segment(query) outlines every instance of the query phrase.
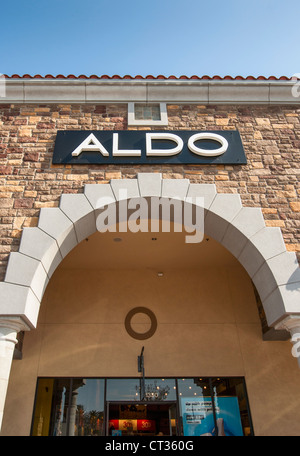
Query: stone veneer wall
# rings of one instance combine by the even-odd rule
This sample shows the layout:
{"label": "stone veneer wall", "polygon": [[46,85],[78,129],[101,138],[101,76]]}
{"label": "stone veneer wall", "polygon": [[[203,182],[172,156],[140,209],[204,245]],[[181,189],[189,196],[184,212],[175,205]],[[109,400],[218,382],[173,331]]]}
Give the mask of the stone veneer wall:
{"label": "stone veneer wall", "polygon": [[127,105],[10,105],[2,104],[0,110],[0,279],[4,279],[9,252],[18,250],[22,228],[30,226],[36,226],[40,208],[58,206],[60,194],[82,192],[85,183],[105,183],[111,179],[132,178],[139,172],[161,172],[164,178],[187,178],[196,183],[215,183],[219,193],[239,193],[244,206],[261,207],[266,221],[266,225],[280,227],[288,250],[295,251],[300,259],[300,182],[300,134],[299,109],[288,106],[228,106],[168,105],[169,126],[164,128],[168,130],[222,130],[239,129],[248,161],[247,165],[230,166],[226,165],[144,165],[140,166],[94,165],[52,165],[52,156],[57,130],[118,130],[127,129]]}

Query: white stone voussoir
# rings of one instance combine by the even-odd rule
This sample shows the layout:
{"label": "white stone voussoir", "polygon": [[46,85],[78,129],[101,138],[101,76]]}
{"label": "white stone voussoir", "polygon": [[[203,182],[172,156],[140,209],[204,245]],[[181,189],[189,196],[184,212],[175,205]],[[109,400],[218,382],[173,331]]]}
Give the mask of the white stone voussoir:
{"label": "white stone voussoir", "polygon": [[5,277],[5,282],[16,284],[18,285],[30,287],[39,300],[41,302],[44,292],[49,280],[45,270],[41,262],[38,260],[23,254],[19,252],[12,252],[9,257],[9,259]]}
{"label": "white stone voussoir", "polygon": [[19,252],[35,259],[41,261],[42,264],[49,278],[51,277],[56,268],[62,260],[62,256],[59,249],[58,245],[55,239],[50,236],[38,227],[27,227],[23,229],[20,243]]}
{"label": "white stone voussoir", "polygon": [[162,187],[161,196],[167,198],[174,199],[178,199],[183,201],[186,199],[190,183],[189,179],[163,179],[162,182]]}
{"label": "white stone voussoir", "polygon": [[235,194],[217,194],[209,208],[209,210],[205,218],[204,226],[205,232],[211,236],[219,242],[221,242],[231,222],[239,212],[242,208],[241,200],[239,195]]}
{"label": "white stone voussoir", "polygon": [[4,282],[0,282],[0,321],[4,318],[17,318],[23,322],[23,328],[21,324],[18,330],[31,329],[36,327],[39,312],[40,302],[30,287]]}
{"label": "white stone voussoir", "polygon": [[140,196],[143,197],[161,197],[162,191],[162,177],[161,173],[139,173],[137,176],[138,186],[139,184]]}
{"label": "white stone voussoir", "polygon": [[87,198],[84,194],[80,193],[81,194],[63,194],[60,199],[59,207],[69,219],[73,222],[77,238],[78,243],[87,238],[96,231],[96,223],[94,211],[92,206]]}
{"label": "white stone voussoir", "polygon": [[280,228],[274,227],[264,227],[252,236],[249,237],[245,246],[238,258],[239,262],[244,266],[251,278],[255,275],[264,262],[286,251],[286,249]]}
{"label": "white stone voussoir", "polygon": [[204,205],[205,211],[209,209],[217,194],[216,187],[214,184],[198,184],[190,183],[188,190],[188,192],[186,198],[187,201],[197,201],[197,199],[201,200],[203,198]]}
{"label": "white stone voussoir", "polygon": [[288,289],[294,289],[294,284],[300,283],[300,270],[295,252],[284,252],[271,258],[264,263],[252,278],[256,288],[260,290],[260,298],[264,300],[279,286],[284,286]]}
{"label": "white stone voussoir", "polygon": [[39,228],[56,240],[63,258],[78,244],[74,225],[72,221],[64,214],[60,208],[42,208],[40,211],[38,225]]}
{"label": "white stone voussoir", "polygon": [[131,198],[139,198],[140,196],[139,185],[138,187],[137,179],[111,179],[110,184],[114,195],[117,202],[118,201],[123,200]]}
{"label": "white stone voussoir", "polygon": [[112,188],[110,184],[102,184],[98,185],[92,184],[86,184],[84,187],[84,193],[86,197],[91,205],[95,210],[102,208],[107,205],[115,202],[116,200]]}
{"label": "white stone voussoir", "polygon": [[295,283],[287,284],[279,286],[264,300],[262,300],[262,304],[266,315],[268,325],[271,327],[275,327],[282,320],[288,315],[298,316],[299,318],[300,312],[299,296],[300,294],[300,282]]}
{"label": "white stone voussoir", "polygon": [[246,244],[249,238],[265,227],[265,223],[262,212],[260,208],[248,207],[243,207],[237,214],[231,222],[228,227],[226,231],[224,236],[221,241],[222,245],[226,248],[237,258],[238,258]]}

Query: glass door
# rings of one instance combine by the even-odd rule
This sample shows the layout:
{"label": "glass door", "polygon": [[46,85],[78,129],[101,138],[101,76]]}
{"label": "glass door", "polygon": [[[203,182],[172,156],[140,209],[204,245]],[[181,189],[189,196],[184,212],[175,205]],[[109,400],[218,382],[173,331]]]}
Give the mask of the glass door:
{"label": "glass door", "polygon": [[157,402],[153,403],[145,402],[107,402],[107,435],[118,436],[131,436],[135,435],[146,436],[164,436],[177,435],[177,413],[176,402]]}

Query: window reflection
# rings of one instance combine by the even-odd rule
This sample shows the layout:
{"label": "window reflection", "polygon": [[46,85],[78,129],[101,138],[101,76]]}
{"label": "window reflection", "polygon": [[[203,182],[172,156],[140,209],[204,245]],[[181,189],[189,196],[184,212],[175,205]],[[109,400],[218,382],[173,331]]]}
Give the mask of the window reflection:
{"label": "window reflection", "polygon": [[[251,427],[247,404],[246,389],[243,379],[237,378],[214,378],[212,382],[213,393],[215,402],[217,422],[219,423],[219,435],[235,435],[238,431],[242,435],[251,435]],[[220,410],[226,409],[227,414],[231,413],[231,418],[232,426],[226,426],[226,422],[221,416]]]}
{"label": "window reflection", "polygon": [[209,381],[207,378],[181,378],[183,379],[178,379],[178,386],[179,396],[182,397],[195,397],[210,396]]}
{"label": "window reflection", "polygon": [[176,390],[175,379],[163,379],[156,378],[152,379],[145,379],[145,395],[144,400],[149,401],[171,401],[176,400]]}
{"label": "window reflection", "polygon": [[53,392],[52,415],[52,425],[50,431],[50,435],[57,436],[64,436],[68,435],[67,423],[68,415],[68,410],[70,391],[70,379],[55,379],[54,384]]}
{"label": "window reflection", "polygon": [[69,435],[84,436],[97,436],[104,435],[104,379],[81,379],[73,381],[72,389],[72,397],[74,401],[71,408],[72,412],[70,414],[70,426]]}
{"label": "window reflection", "polygon": [[32,435],[37,436],[74,436],[97,435],[104,435],[104,379],[80,379],[40,379],[38,382],[38,387],[35,411],[32,431]]}
{"label": "window reflection", "polygon": [[140,401],[140,379],[133,378],[135,379],[107,379],[107,386],[106,399],[109,401],[117,400],[130,401]]}

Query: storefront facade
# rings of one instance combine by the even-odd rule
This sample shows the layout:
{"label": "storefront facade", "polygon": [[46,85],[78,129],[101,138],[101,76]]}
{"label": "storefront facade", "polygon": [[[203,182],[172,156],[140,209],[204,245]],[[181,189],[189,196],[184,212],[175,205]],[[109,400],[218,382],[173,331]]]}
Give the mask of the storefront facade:
{"label": "storefront facade", "polygon": [[[299,155],[300,143],[299,100],[292,89],[296,83],[287,79],[164,78],[100,78],[8,77],[5,96],[1,100],[1,277],[0,288],[1,342],[1,435],[126,435],[130,434],[199,435],[299,435],[300,385],[297,346],[300,336],[299,266],[297,256],[300,250]],[[218,143],[219,155],[197,136],[202,133],[218,135],[203,139]],[[169,148],[159,152],[155,149],[156,133],[161,133]],[[70,154],[65,153],[70,143],[59,143],[58,136],[74,138],[80,132],[80,139],[71,139]],[[139,132],[138,149],[129,141]]]}

